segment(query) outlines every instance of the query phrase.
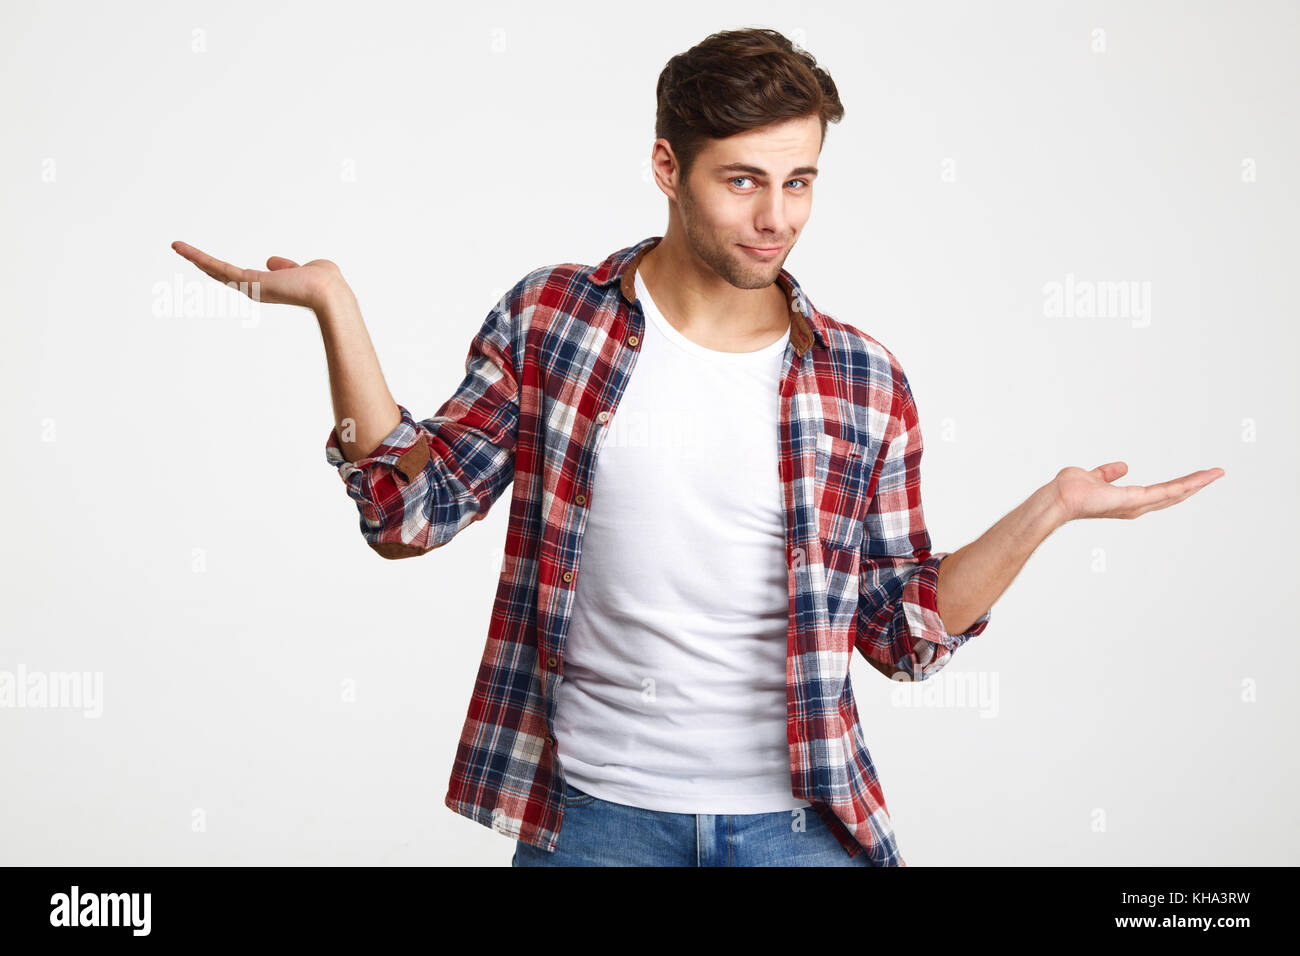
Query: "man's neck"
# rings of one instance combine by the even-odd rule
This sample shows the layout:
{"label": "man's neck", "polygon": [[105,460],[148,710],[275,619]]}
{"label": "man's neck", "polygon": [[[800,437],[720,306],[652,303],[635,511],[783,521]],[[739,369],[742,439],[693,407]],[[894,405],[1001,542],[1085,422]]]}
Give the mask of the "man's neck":
{"label": "man's neck", "polygon": [[738,289],[676,247],[665,238],[641,258],[637,270],[658,310],[671,325],[689,339],[704,347],[725,352],[748,352],[758,350],[777,341],[789,328],[790,320],[785,293],[777,282],[760,289]]}

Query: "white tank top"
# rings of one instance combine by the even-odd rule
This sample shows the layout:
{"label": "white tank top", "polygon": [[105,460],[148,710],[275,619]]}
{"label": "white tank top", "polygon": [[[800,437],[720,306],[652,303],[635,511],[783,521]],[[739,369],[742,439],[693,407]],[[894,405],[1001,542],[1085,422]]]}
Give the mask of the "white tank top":
{"label": "white tank top", "polygon": [[786,697],[788,593],[783,509],[778,467],[779,378],[790,333],[759,351],[727,354],[697,345],[668,324],[653,303],[638,271],[634,284],[646,318],[644,341],[598,454],[590,492],[555,725],[558,755],[567,782],[603,800],[655,810],[688,813],[761,813],[809,806],[792,795]]}

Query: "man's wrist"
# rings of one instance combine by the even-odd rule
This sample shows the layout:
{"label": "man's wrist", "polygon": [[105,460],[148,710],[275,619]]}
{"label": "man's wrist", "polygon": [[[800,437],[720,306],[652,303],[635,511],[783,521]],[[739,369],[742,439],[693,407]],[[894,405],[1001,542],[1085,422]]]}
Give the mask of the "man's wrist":
{"label": "man's wrist", "polygon": [[328,279],[316,294],[313,309],[322,325],[333,324],[346,319],[351,314],[359,312],[355,295],[341,275]]}
{"label": "man's wrist", "polygon": [[1030,498],[1037,516],[1037,522],[1043,530],[1043,539],[1071,519],[1062,501],[1055,477],[1035,492]]}

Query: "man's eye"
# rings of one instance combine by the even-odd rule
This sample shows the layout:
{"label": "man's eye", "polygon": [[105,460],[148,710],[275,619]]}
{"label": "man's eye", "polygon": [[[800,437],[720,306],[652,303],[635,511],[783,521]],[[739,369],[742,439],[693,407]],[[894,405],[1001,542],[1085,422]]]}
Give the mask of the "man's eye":
{"label": "man's eye", "polygon": [[[752,178],[744,175],[739,177],[735,177],[729,181],[733,184],[742,181],[749,180]],[[799,178],[801,179],[793,179],[788,182],[790,183],[801,183],[805,188],[808,184],[806,180]]]}

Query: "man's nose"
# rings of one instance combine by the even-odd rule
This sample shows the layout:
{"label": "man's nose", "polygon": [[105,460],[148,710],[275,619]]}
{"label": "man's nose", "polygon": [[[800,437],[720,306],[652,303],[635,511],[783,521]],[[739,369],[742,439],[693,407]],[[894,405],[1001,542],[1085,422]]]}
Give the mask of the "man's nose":
{"label": "man's nose", "polygon": [[[788,234],[788,225],[785,198],[782,191],[768,193],[759,199],[755,211],[755,228],[761,232],[770,234],[776,237],[782,237]],[[777,239],[772,242],[776,244],[782,240]]]}

